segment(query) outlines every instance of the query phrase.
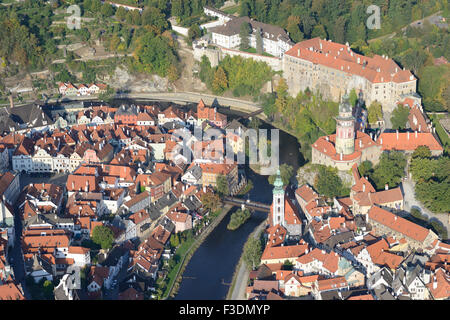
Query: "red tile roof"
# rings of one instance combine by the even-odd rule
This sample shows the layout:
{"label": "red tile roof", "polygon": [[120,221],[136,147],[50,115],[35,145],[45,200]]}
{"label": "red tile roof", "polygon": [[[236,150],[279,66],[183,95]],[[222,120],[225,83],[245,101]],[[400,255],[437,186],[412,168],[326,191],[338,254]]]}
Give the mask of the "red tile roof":
{"label": "red tile roof", "polygon": [[417,241],[423,242],[431,230],[429,230],[418,225],[392,213],[388,211],[376,206],[372,206],[368,213],[370,219],[375,221],[386,226],[391,229],[401,233],[408,237]]}
{"label": "red tile roof", "polygon": [[341,70],[351,75],[355,75],[363,77],[373,83],[394,82],[399,83],[404,82],[415,81],[416,79],[409,70],[402,70],[392,59],[384,58],[378,55],[371,57],[363,56],[353,52],[348,46],[314,37],[313,39],[303,41],[295,45],[284,54],[288,56],[304,59],[313,63],[329,67],[337,70]]}
{"label": "red tile roof", "polygon": [[422,146],[428,146],[430,150],[443,151],[443,147],[433,134],[428,132],[417,132],[411,133],[407,132],[397,133],[388,133],[384,132],[379,136],[378,141],[382,145],[382,150],[414,151],[417,147]]}

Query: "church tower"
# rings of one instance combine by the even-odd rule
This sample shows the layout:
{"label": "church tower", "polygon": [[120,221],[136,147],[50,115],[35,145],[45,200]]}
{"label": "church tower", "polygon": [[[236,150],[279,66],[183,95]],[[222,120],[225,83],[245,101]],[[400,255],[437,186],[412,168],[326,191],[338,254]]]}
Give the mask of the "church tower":
{"label": "church tower", "polygon": [[285,226],[284,216],[285,218],[284,202],[285,204],[285,195],[283,187],[283,182],[280,175],[280,171],[278,168],[277,172],[277,176],[274,183],[273,195],[272,212],[272,225],[274,226],[278,224]]}
{"label": "church tower", "polygon": [[339,106],[339,114],[336,118],[336,140],[335,145],[336,153],[346,155],[352,154],[354,152],[355,126],[355,119],[352,115],[352,108],[349,102],[348,95],[346,94],[342,97],[342,101]]}

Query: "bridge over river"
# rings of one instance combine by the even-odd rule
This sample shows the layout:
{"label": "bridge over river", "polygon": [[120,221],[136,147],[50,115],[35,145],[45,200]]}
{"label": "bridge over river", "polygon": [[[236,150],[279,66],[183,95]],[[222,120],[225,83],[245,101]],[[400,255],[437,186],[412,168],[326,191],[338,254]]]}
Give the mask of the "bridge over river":
{"label": "bridge over river", "polygon": [[224,200],[225,203],[230,204],[237,206],[245,205],[245,207],[253,210],[266,212],[270,212],[270,205],[254,201],[241,199],[242,198],[229,197],[225,197]]}

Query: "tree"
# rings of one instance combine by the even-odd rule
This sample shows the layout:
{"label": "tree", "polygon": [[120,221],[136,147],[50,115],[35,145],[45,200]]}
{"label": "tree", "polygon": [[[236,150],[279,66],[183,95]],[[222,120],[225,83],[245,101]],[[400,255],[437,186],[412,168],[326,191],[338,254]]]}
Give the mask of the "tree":
{"label": "tree", "polygon": [[188,40],[192,42],[193,40],[202,36],[202,31],[199,26],[198,24],[193,24],[188,30]]}
{"label": "tree", "polygon": [[171,11],[172,16],[176,17],[180,17],[183,16],[183,9],[182,0],[172,0],[171,3],[172,6]]}
{"label": "tree", "polygon": [[251,31],[251,27],[249,23],[245,22],[243,22],[240,27],[240,34],[239,32],[240,40],[240,50],[248,50],[250,46],[249,45],[249,36]]}
{"label": "tree", "polygon": [[326,39],[327,37],[327,33],[323,25],[320,24],[315,26],[314,27],[312,31],[311,36],[313,38],[318,37],[322,39]]}
{"label": "tree", "polygon": [[66,69],[62,69],[55,77],[55,81],[60,82],[64,82],[62,83],[69,82],[75,82],[76,80],[76,78]]}
{"label": "tree", "polygon": [[201,201],[203,206],[204,207],[211,212],[215,212],[220,207],[221,203],[220,197],[216,194],[212,192],[205,192],[207,193],[203,193],[201,197]]}
{"label": "tree", "polygon": [[294,265],[293,264],[291,261],[286,259],[283,264],[281,268],[283,270],[293,270]]}
{"label": "tree", "polygon": [[[290,179],[293,175],[294,172],[293,167],[287,164],[283,164],[279,167],[280,171],[280,175],[284,185],[290,184],[289,183]],[[277,176],[276,174],[274,175],[269,176],[268,181],[269,179],[269,183],[273,185]]]}
{"label": "tree", "polygon": [[296,16],[289,16],[286,29],[289,34],[289,37],[295,42],[299,42],[303,40],[304,39],[304,35],[300,28],[300,17]]}
{"label": "tree", "polygon": [[408,49],[406,53],[402,57],[401,61],[405,68],[412,70],[412,71],[417,75],[419,71],[425,63],[428,57],[425,51],[421,49],[419,50],[414,49],[410,48],[412,49]]}
{"label": "tree", "polygon": [[275,101],[276,108],[279,113],[283,113],[287,106],[288,102],[289,93],[288,92],[288,87],[286,82],[284,78],[281,78],[277,85],[276,90],[277,97]]}
{"label": "tree", "polygon": [[406,128],[406,124],[408,120],[409,112],[410,112],[409,107],[398,104],[396,109],[392,112],[391,121],[393,130],[394,129],[402,129]]}
{"label": "tree", "polygon": [[101,11],[101,14],[104,18],[112,16],[114,13],[114,9],[111,4],[108,3],[104,3],[101,8],[100,13]]}
{"label": "tree", "polygon": [[258,28],[256,32],[256,52],[259,54],[263,54],[263,41],[261,33],[262,32],[260,28]]}
{"label": "tree", "polygon": [[170,243],[172,248],[177,248],[180,243],[179,235],[178,233],[174,233],[170,238]]}
{"label": "tree", "polygon": [[235,230],[239,228],[242,225],[251,217],[251,213],[248,209],[244,209],[244,210],[239,209],[231,215],[229,223],[227,226],[228,231],[229,230]]}
{"label": "tree", "polygon": [[358,95],[356,93],[355,89],[352,89],[350,92],[349,96],[349,100],[350,104],[354,107],[356,106],[356,103],[358,99]]}
{"label": "tree", "polygon": [[175,64],[177,60],[174,49],[169,44],[169,40],[166,38],[159,35],[156,36],[150,32],[148,32],[141,36],[137,39],[137,46],[134,52],[134,65],[139,72],[155,73],[162,77],[166,76],[171,65]]}
{"label": "tree", "polygon": [[244,261],[249,269],[253,269],[254,270],[260,263],[260,261],[262,253],[262,248],[261,241],[258,239],[253,238],[255,237],[250,237],[246,243],[244,247],[243,257]]}
{"label": "tree", "polygon": [[382,107],[382,106],[379,102],[375,101],[371,103],[371,104],[368,108],[368,121],[370,124],[374,124],[375,123],[383,118]]}
{"label": "tree", "polygon": [[218,193],[222,195],[229,195],[230,193],[229,187],[228,185],[228,181],[226,176],[222,174],[219,174],[216,179],[216,188]]}
{"label": "tree", "polygon": [[428,146],[418,146],[412,155],[412,159],[423,158],[430,158],[432,154]]}
{"label": "tree", "polygon": [[213,75],[213,71],[211,67],[211,64],[208,57],[205,55],[203,55],[201,59],[199,77],[202,82],[206,84],[210,84],[212,83]]}
{"label": "tree", "polygon": [[362,162],[358,168],[360,176],[369,176],[373,169],[373,165],[371,161],[367,160],[366,160]]}
{"label": "tree", "polygon": [[178,71],[175,65],[171,64],[170,67],[169,67],[167,76],[169,81],[172,83],[179,79],[180,76]]}
{"label": "tree", "polygon": [[45,299],[49,300],[53,300],[54,296],[54,286],[52,282],[48,280],[45,280],[44,284],[43,282],[43,290],[42,292],[45,298]]}
{"label": "tree", "polygon": [[147,7],[142,13],[141,17],[141,21],[142,25],[147,26],[154,26],[158,30],[158,34],[160,34],[165,30],[168,28],[168,24],[167,20],[165,16],[158,8],[152,7]]}
{"label": "tree", "polygon": [[214,74],[214,79],[212,84],[213,92],[216,94],[220,94],[224,92],[228,87],[228,81],[227,76],[224,71],[222,67],[219,66]]}
{"label": "tree", "polygon": [[335,168],[323,166],[320,166],[317,176],[316,175],[315,187],[319,194],[323,195],[329,198],[342,195],[343,191],[343,186],[341,178],[339,177]]}
{"label": "tree", "polygon": [[92,238],[93,242],[101,246],[102,249],[109,249],[111,248],[114,241],[114,236],[112,230],[106,226],[101,225],[103,226],[96,226],[93,231],[92,236]]}
{"label": "tree", "polygon": [[121,20],[122,21],[126,19],[127,11],[123,8],[125,7],[119,7],[116,11],[115,15],[117,19]]}
{"label": "tree", "polygon": [[374,183],[377,189],[379,190],[384,188],[387,183],[390,188],[398,186],[405,174],[406,159],[403,153],[397,151],[393,151],[389,152],[385,151],[381,155],[379,162],[375,167],[371,175],[369,176]]}

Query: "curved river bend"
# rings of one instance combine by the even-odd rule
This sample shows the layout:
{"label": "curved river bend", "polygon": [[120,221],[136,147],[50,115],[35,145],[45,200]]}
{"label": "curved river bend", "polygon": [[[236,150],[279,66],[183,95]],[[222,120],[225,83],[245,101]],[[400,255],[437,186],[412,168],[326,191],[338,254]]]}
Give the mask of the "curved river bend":
{"label": "curved river bend", "polygon": [[[220,300],[226,298],[235,268],[239,260],[245,243],[249,235],[261,222],[267,218],[267,213],[256,211],[247,222],[235,231],[231,231],[226,228],[231,216],[231,211],[211,233],[196,251],[185,270],[181,284],[175,299],[180,300]],[[294,167],[294,173],[298,168],[301,160],[301,155],[299,151],[299,145],[296,138],[284,132],[280,131],[280,164],[286,163]],[[272,187],[268,182],[267,176],[261,176],[256,174],[247,168],[247,177],[252,180],[254,186],[250,193],[250,200],[271,204],[272,200]],[[267,124],[265,124],[261,127],[267,129],[274,128]]]}

